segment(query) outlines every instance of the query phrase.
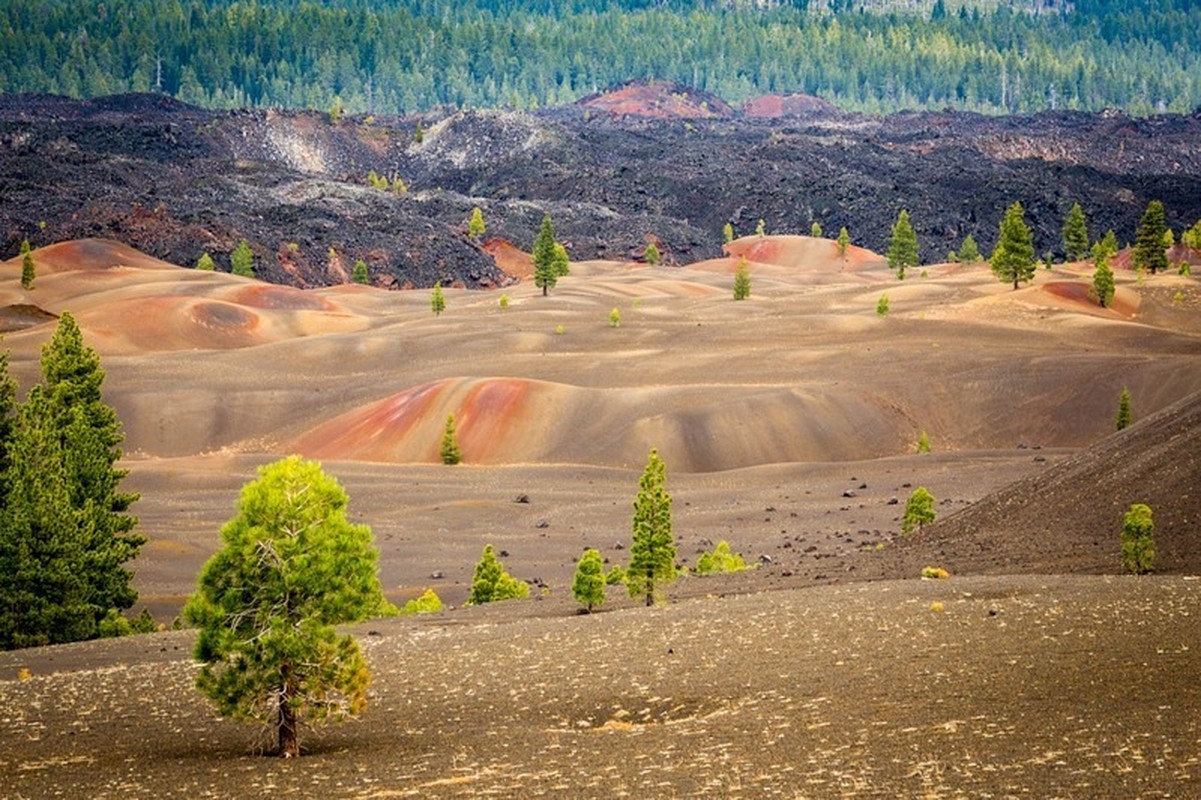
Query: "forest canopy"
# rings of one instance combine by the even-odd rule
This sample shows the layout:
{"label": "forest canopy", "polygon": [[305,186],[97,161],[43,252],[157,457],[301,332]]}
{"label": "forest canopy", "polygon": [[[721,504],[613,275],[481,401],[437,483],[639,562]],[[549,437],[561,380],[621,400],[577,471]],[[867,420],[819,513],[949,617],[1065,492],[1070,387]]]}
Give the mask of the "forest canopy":
{"label": "forest canopy", "polygon": [[0,90],[88,97],[131,91],[159,91],[198,106],[340,107],[351,113],[415,113],[439,106],[528,108],[566,103],[629,79],[665,79],[717,94],[733,104],[767,93],[810,93],[848,110],[870,112],[949,107],[993,113],[1117,107],[1133,114],[1192,111],[1201,105],[1201,4],[1180,0],[1026,0],[1019,2],[936,0],[794,0],[790,2],[713,0],[272,0],[8,0],[0,6]]}

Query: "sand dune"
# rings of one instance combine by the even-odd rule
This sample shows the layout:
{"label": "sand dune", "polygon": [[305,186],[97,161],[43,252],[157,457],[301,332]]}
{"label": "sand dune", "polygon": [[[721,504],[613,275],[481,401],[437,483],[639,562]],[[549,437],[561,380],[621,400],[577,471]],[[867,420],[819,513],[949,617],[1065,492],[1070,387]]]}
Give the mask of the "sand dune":
{"label": "sand dune", "polygon": [[[33,290],[25,291],[18,286],[6,285],[0,300],[8,308],[9,330],[27,328],[30,318],[53,318],[66,309],[73,313],[92,346],[105,355],[133,355],[172,350],[245,348],[297,337],[365,329],[366,320],[343,309],[337,302],[321,295],[283,286],[275,286],[216,272],[207,273],[181,268],[146,256],[119,243],[105,240],[84,240],[48,246],[33,252],[37,274]],[[5,274],[19,274],[20,258],[5,263]]]}

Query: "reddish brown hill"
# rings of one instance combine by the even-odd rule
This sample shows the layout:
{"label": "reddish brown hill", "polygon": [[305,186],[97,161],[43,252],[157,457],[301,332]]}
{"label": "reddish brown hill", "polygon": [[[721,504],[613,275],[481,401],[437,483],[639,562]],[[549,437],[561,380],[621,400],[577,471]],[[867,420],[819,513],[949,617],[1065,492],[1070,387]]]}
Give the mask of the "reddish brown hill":
{"label": "reddish brown hill", "polygon": [[900,543],[898,555],[909,554],[912,562],[941,563],[953,572],[988,573],[1109,573],[1119,571],[1121,517],[1133,503],[1147,503],[1154,512],[1158,572],[1195,574],[1201,570],[1201,422],[1201,392],[1163,410],[1032,477],[1006,487],[929,529],[924,536]]}
{"label": "reddish brown hill", "polygon": [[733,110],[726,102],[714,95],[671,82],[654,80],[649,82],[630,81],[581,99],[577,105],[594,110],[600,110],[616,115],[629,115],[654,118],[722,118],[732,116]]}
{"label": "reddish brown hill", "polygon": [[746,102],[742,107],[744,114],[752,118],[776,118],[792,116],[799,116],[811,113],[825,113],[837,111],[836,107],[822,98],[805,94],[782,95],[774,94],[754,98]]}

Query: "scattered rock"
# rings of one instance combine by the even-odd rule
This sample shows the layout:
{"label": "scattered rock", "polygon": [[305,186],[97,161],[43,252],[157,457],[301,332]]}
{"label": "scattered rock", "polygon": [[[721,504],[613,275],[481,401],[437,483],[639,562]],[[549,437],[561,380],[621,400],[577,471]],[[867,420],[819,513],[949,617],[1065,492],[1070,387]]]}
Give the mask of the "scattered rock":
{"label": "scattered rock", "polygon": [[516,496],[513,502],[520,504],[530,504],[530,499],[528,494],[523,493]]}

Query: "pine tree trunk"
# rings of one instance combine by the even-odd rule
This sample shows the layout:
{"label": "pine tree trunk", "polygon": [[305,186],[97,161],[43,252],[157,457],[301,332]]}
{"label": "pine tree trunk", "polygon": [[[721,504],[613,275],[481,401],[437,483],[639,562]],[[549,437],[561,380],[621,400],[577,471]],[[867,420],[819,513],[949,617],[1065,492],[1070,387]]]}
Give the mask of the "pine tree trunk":
{"label": "pine tree trunk", "polygon": [[548,296],[548,287],[545,283],[542,288],[542,293],[543,297]]}
{"label": "pine tree trunk", "polygon": [[300,753],[298,738],[297,722],[294,711],[290,705],[290,683],[288,679],[288,671],[286,667],[283,671],[284,680],[279,691],[278,720],[277,734],[278,742],[278,755],[285,758],[298,757]]}
{"label": "pine tree trunk", "polygon": [[646,606],[650,608],[653,604],[654,568],[648,567],[646,581],[647,581]]}

